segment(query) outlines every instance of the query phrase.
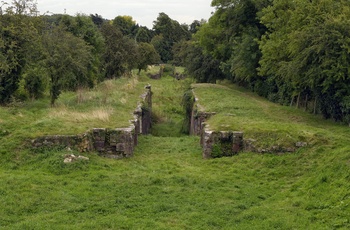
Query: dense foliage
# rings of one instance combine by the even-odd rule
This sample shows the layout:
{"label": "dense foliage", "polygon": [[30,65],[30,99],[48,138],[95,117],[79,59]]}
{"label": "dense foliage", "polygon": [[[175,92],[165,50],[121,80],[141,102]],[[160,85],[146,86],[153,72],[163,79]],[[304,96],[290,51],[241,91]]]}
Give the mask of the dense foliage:
{"label": "dense foliage", "polygon": [[[182,40],[189,40],[191,35],[190,26],[180,24],[164,13],[160,13],[152,30],[138,24],[129,16],[118,16],[111,20],[107,20],[97,14],[88,16],[79,14],[75,16],[63,15],[38,15],[35,0],[14,0],[10,2],[2,2],[0,9],[0,104],[7,104],[17,100],[34,99],[50,94],[52,106],[62,91],[73,91],[84,88],[92,88],[99,82],[107,79],[118,78],[124,75],[129,75],[132,69],[146,70],[148,65],[157,64],[161,62],[171,62],[173,58],[172,50],[174,45]],[[195,23],[191,28],[195,30]]]}

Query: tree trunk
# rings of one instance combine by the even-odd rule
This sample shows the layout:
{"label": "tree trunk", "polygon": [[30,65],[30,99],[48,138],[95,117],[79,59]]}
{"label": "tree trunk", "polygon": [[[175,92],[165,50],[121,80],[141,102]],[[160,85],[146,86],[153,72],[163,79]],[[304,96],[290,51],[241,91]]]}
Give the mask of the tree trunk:
{"label": "tree trunk", "polygon": [[314,103],[313,114],[316,114],[317,102],[317,97],[315,97]]}
{"label": "tree trunk", "polygon": [[297,99],[296,109],[297,108],[299,108],[300,98],[301,93],[299,93]]}
{"label": "tree trunk", "polygon": [[291,100],[290,107],[292,107],[294,102],[294,97],[295,99],[294,95]]}
{"label": "tree trunk", "polygon": [[304,111],[307,111],[308,107],[308,94],[306,94],[305,105]]}

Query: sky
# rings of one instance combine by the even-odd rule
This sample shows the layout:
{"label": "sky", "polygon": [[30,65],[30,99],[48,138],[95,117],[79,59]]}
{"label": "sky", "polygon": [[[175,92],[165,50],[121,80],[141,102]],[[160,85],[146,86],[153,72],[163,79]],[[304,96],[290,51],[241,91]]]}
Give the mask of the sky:
{"label": "sky", "polygon": [[191,24],[194,20],[209,19],[214,9],[211,5],[211,0],[108,0],[82,0],[78,1],[68,0],[37,0],[37,7],[41,15],[42,14],[61,14],[66,13],[70,15],[76,15],[77,13],[90,14],[97,14],[107,19],[113,19],[117,16],[121,15],[122,16],[126,15],[131,16],[139,25],[146,26],[151,30],[153,26],[153,23],[161,12],[163,12],[168,15],[171,19],[178,21],[180,24],[184,23]]}

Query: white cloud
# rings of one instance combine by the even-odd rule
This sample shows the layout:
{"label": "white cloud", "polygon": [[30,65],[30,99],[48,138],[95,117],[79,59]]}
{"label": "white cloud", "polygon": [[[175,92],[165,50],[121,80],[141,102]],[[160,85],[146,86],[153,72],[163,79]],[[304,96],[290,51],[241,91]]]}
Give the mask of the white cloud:
{"label": "white cloud", "polygon": [[63,0],[59,1],[55,0],[38,0],[38,10],[42,14],[48,11],[52,13],[62,13],[66,12],[67,14],[74,15],[78,13],[92,14],[96,13],[108,19],[112,19],[119,15],[131,15],[138,24],[152,28],[153,22],[161,12],[166,13],[171,18],[178,21],[180,23],[185,23],[190,24],[195,20],[208,19],[214,9],[210,5],[212,0],[134,0],[130,0],[96,1],[87,0],[74,2],[71,0]]}

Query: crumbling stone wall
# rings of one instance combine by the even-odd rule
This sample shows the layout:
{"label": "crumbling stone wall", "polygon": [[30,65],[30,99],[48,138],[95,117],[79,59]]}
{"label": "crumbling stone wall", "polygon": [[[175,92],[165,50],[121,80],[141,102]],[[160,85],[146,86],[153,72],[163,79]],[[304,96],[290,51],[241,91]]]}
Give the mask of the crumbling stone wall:
{"label": "crumbling stone wall", "polygon": [[215,115],[215,113],[211,113],[200,111],[199,111],[196,109],[195,109],[192,111],[191,120],[190,134],[193,135],[201,135],[205,126],[205,121],[209,119],[212,115]]}
{"label": "crumbling stone wall", "polygon": [[136,127],[132,126],[128,128],[105,129],[103,128],[97,128],[92,131],[93,135],[93,139],[94,149],[104,156],[112,158],[119,158],[130,157],[133,155],[134,147],[136,146],[134,140],[135,128]]}
{"label": "crumbling stone wall", "polygon": [[36,148],[60,146],[75,149],[81,152],[98,151],[100,155],[112,158],[117,158],[130,157],[133,155],[134,147],[138,144],[137,139],[139,134],[149,134],[151,126],[152,96],[151,86],[149,85],[145,87],[145,93],[141,95],[141,100],[138,104],[134,112],[134,119],[130,121],[130,126],[126,128],[117,128],[113,129],[103,128],[95,128],[83,134],[73,135],[51,135],[37,138],[32,141],[32,147]]}
{"label": "crumbling stone wall", "polygon": [[147,92],[142,95],[142,99],[143,103],[141,105],[141,113],[142,111],[141,117],[139,117],[142,121],[141,129],[143,134],[148,134],[150,133],[151,125],[152,125],[151,122],[152,104],[152,97],[151,86],[149,85],[145,87],[147,90]]}
{"label": "crumbling stone wall", "polygon": [[88,133],[83,133],[85,134],[73,135],[53,135],[36,138],[37,139],[32,140],[32,145],[34,148],[51,147],[56,147],[60,146],[74,148],[81,152],[87,152],[92,151],[93,147],[92,142],[92,136]]}
{"label": "crumbling stone wall", "polygon": [[198,102],[198,98],[196,97],[194,92],[192,91],[195,103],[194,102],[191,114],[190,121],[190,135],[199,135],[201,138],[200,143],[203,149],[202,156],[203,154],[203,158],[212,158],[226,156],[232,156],[236,154],[243,149],[243,132],[225,131],[211,131],[205,122],[207,120],[212,116],[216,114],[215,112],[205,112],[202,108]]}
{"label": "crumbling stone wall", "polygon": [[196,135],[201,136],[200,143],[203,148],[203,158],[212,158],[226,156],[232,156],[236,154],[241,151],[245,151],[263,153],[288,153],[295,152],[298,148],[307,146],[309,144],[305,142],[297,142],[294,147],[282,147],[278,145],[265,148],[259,148],[256,144],[257,140],[243,138],[243,132],[233,131],[212,131],[209,126],[205,123],[211,116],[215,115],[215,112],[210,112],[212,113],[205,112],[201,106],[198,102],[198,98],[196,98],[195,94],[192,89],[192,98],[194,98],[194,102],[192,106],[192,110],[190,114],[190,135]]}
{"label": "crumbling stone wall", "polygon": [[192,105],[192,111],[190,117],[190,135],[201,135],[204,125],[205,121],[211,117],[213,115],[215,115],[215,113],[211,113],[203,111],[202,111],[201,107],[198,102],[198,98],[197,98],[192,90],[193,97],[192,96],[189,100],[193,100],[191,98],[195,98],[194,99],[194,103]]}
{"label": "crumbling stone wall", "polygon": [[203,158],[213,158],[225,156],[232,156],[236,154],[243,149],[243,132],[223,131],[211,131],[204,128],[201,136],[201,140],[203,149]]}

